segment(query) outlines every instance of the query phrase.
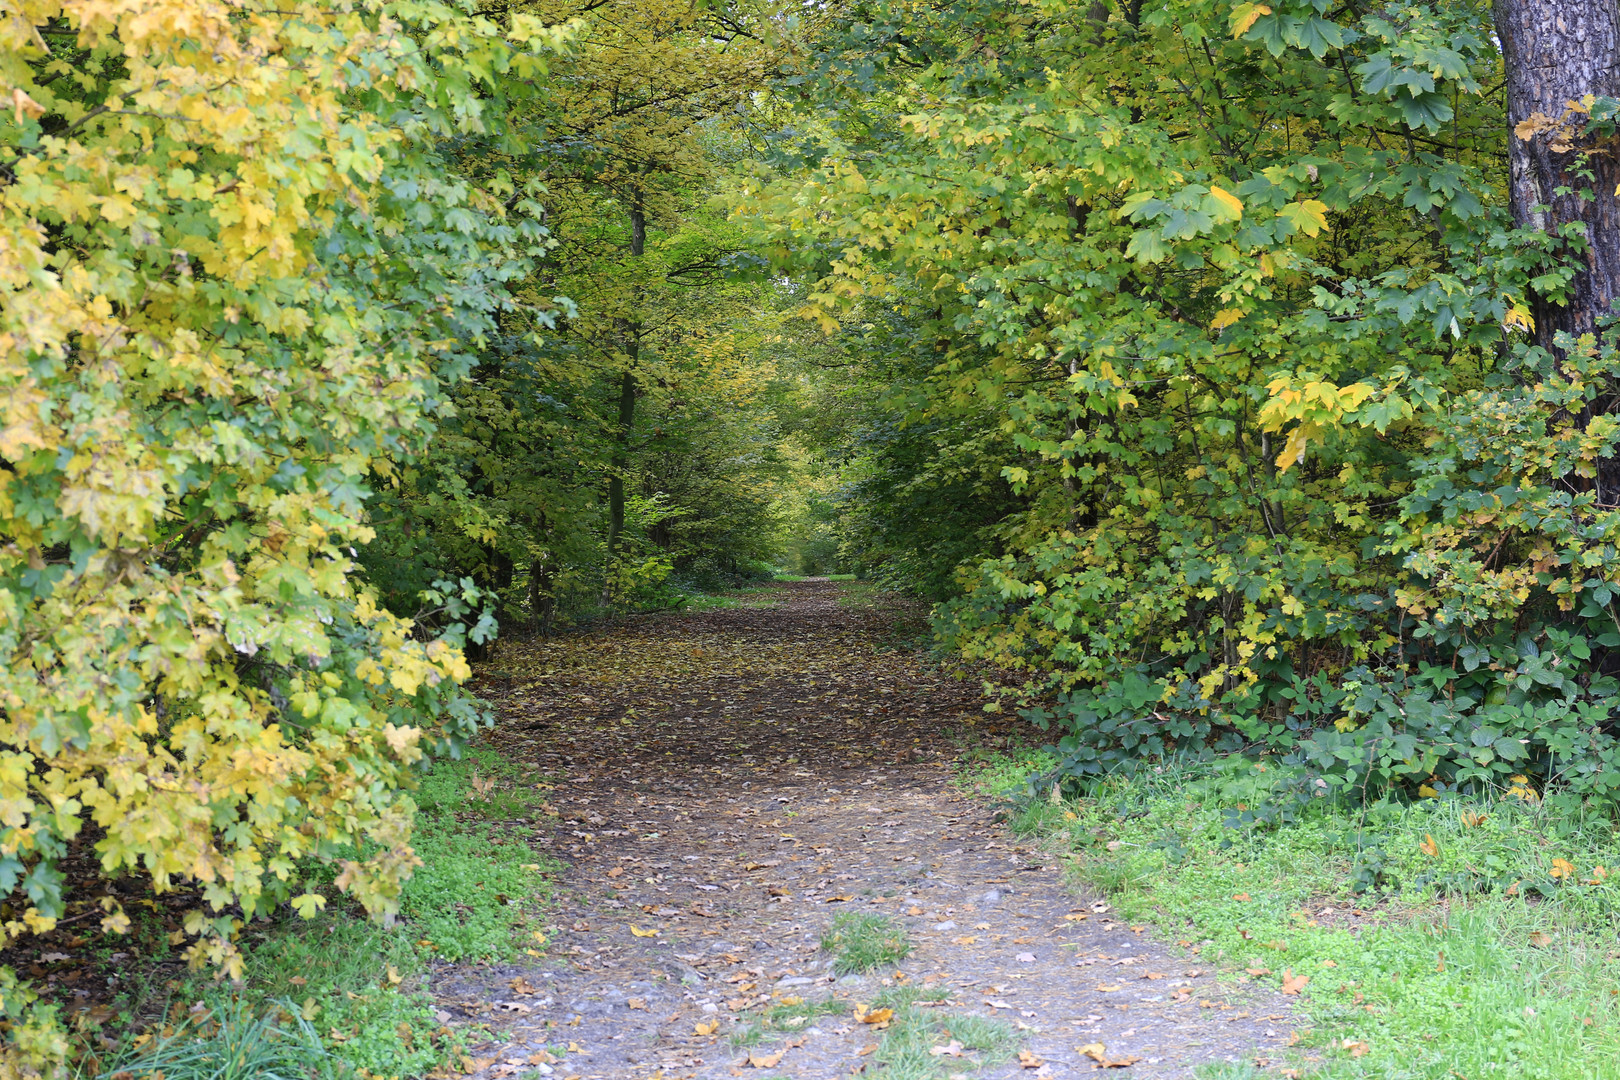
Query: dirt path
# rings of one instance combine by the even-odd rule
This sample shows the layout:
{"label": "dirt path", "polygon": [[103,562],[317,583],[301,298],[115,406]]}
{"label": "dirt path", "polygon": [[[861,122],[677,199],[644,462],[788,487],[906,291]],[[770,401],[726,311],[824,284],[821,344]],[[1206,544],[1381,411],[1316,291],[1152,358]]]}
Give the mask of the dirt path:
{"label": "dirt path", "polygon": [[[1194,956],[1113,919],[1106,904],[1066,891],[1050,855],[1018,843],[993,822],[991,809],[948,786],[959,731],[987,731],[976,690],[932,672],[895,642],[899,607],[841,604],[836,585],[807,582],[784,586],[760,606],[638,621],[605,635],[506,653],[480,689],[501,708],[495,741],[505,754],[558,785],[548,795],[559,817],[538,840],[568,866],[549,954],[526,964],[443,968],[434,983],[444,1009],[458,1021],[488,1024],[478,1063],[480,1075],[603,1078],[774,1076],[1081,1076],[1100,1066],[1080,1048],[1101,1042],[1108,1060],[1138,1059],[1118,1076],[1187,1077],[1196,1063],[1274,1060],[1292,1032],[1285,999],[1224,991]],[[917,948],[902,963],[863,975],[835,975],[817,943],[836,913],[885,912],[904,924]],[[858,1008],[906,985],[939,1015],[937,1070],[907,1073],[873,1050],[890,1033],[858,1019]],[[947,1033],[954,1016],[995,1017],[1027,1056],[984,1066]]]}

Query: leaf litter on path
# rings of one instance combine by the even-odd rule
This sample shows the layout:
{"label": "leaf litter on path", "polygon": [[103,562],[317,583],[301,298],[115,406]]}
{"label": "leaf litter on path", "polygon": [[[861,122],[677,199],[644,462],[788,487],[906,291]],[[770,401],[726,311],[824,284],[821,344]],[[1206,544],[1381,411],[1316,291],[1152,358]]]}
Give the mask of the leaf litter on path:
{"label": "leaf litter on path", "polygon": [[[1004,746],[1018,722],[984,714],[975,684],[951,679],[903,646],[921,630],[921,611],[898,600],[844,603],[831,582],[782,584],[779,603],[696,614],[629,618],[601,631],[550,641],[503,643],[476,685],[500,716],[490,741],[546,795],[546,814],[526,823],[528,842],[565,864],[545,955],[518,963],[438,967],[433,986],[442,1010],[470,1028],[476,1077],[501,1075],[502,1063],[544,1051],[561,1057],[555,1075],[620,1080],[731,1077],[769,1067],[799,1078],[845,1076],[871,1063],[881,996],[907,992],[937,1018],[939,1061],[978,1077],[1065,1076],[1100,1068],[1179,1078],[1204,1061],[1240,1062],[1287,1044],[1288,1000],[1253,989],[1224,995],[1207,972],[1103,986],[1084,968],[1135,964],[1178,971],[1187,961],[1116,920],[1106,902],[1078,899],[1063,887],[1055,858],[1009,835],[986,806],[950,786],[952,764],[966,746]],[[901,964],[864,974],[839,976],[818,944],[838,911],[866,911],[898,918],[916,946]],[[955,1057],[949,1019],[962,1014],[1001,1018],[1021,1039],[1015,1050],[991,1065]],[[521,1013],[505,1009],[515,978],[534,989]]]}

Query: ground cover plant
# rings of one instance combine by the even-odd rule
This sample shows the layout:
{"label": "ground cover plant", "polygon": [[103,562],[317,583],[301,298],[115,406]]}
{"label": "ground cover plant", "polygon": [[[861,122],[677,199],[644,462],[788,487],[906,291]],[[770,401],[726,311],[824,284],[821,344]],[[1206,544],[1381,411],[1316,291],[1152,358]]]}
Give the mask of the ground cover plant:
{"label": "ground cover plant", "polygon": [[89,1054],[82,1065],[85,1075],[162,1073],[171,1080],[211,1077],[221,1068],[286,1070],[381,1080],[420,1076],[466,1061],[467,1038],[445,1025],[425,979],[434,962],[486,962],[538,954],[547,942],[544,924],[556,862],[526,843],[545,798],[534,782],[485,748],[475,747],[463,761],[437,763],[413,794],[420,807],[415,845],[425,864],[406,882],[395,925],[384,925],[345,908],[329,881],[320,887],[334,896],[329,908],[310,920],[291,915],[246,926],[237,941],[243,957],[240,979],[224,983],[207,971],[189,975],[170,966],[143,971],[143,962],[108,965],[124,977],[122,993],[101,1010],[126,1037]]}
{"label": "ground cover plant", "polygon": [[1620,921],[1620,889],[1612,873],[1620,848],[1612,821],[1600,815],[1577,819],[1520,791],[1499,788],[1490,799],[1431,798],[1412,803],[1320,801],[1311,813],[1281,827],[1242,821],[1242,805],[1269,782],[1267,764],[1238,757],[1215,767],[1175,765],[1100,781],[1079,797],[1055,799],[1028,791],[1030,771],[1054,764],[1054,756],[1028,751],[991,755],[966,776],[987,794],[1012,800],[1015,828],[1046,837],[1065,857],[1076,882],[1100,890],[1129,917],[1154,921],[1160,934],[1225,969],[1229,977],[1297,995],[1308,1022],[1298,1031],[1308,1076],[1442,1078],[1462,1076],[1608,1077],[1620,1074],[1620,953],[1613,936]]}
{"label": "ground cover plant", "polygon": [[820,940],[820,947],[832,955],[834,970],[840,974],[866,972],[901,961],[913,950],[904,928],[892,917],[874,914],[842,912],[838,914]]}

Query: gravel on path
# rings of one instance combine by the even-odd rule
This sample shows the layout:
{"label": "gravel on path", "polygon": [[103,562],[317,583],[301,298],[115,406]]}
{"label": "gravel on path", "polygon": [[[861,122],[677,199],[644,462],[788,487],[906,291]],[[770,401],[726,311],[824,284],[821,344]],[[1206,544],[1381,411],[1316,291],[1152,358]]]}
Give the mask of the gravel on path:
{"label": "gravel on path", "polygon": [[[1188,1078],[1201,1062],[1279,1064],[1297,1025],[1286,998],[1216,977],[1190,941],[1173,946],[1115,917],[1106,901],[1065,887],[1059,855],[1011,836],[987,804],[950,784],[964,738],[996,741],[1012,722],[984,715],[976,687],[937,670],[903,644],[918,615],[900,602],[843,603],[833,582],[784,583],[757,604],[719,611],[628,620],[600,634],[504,647],[478,688],[500,711],[494,745],[546,784],[552,816],[530,841],[565,864],[547,953],[521,963],[439,966],[432,983],[445,1019],[474,1027],[474,1077],[578,1076],[582,1080],[883,1076],[874,1048],[885,1034],[856,1017],[886,987],[920,986],[942,1014],[994,1017],[1015,1028],[1024,1056],[982,1065],[971,1055],[942,1057],[940,1077],[1084,1077],[1103,1067],[1083,1049],[1101,1043],[1117,1077]],[[904,924],[916,948],[901,963],[866,974],[838,976],[817,942],[840,911],[884,912]],[[766,1009],[796,999],[836,1002],[838,1009],[749,1047],[732,1040]]]}

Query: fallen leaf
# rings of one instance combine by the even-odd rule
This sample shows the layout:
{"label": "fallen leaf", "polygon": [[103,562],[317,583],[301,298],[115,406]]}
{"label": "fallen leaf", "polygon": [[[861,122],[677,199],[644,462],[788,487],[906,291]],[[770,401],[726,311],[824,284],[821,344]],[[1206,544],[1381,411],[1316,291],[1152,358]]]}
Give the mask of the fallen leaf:
{"label": "fallen leaf", "polygon": [[705,1022],[697,1022],[694,1026],[694,1034],[698,1036],[707,1036],[712,1035],[719,1029],[719,1020]]}
{"label": "fallen leaf", "polygon": [[1310,982],[1310,976],[1294,976],[1289,968],[1284,970],[1282,977],[1281,992],[1285,994],[1296,995]]}
{"label": "fallen leaf", "polygon": [[1114,992],[1122,989],[1122,985],[1098,985],[1094,987],[1094,990],[1102,992]]}
{"label": "fallen leaf", "polygon": [[998,999],[985,999],[984,1004],[995,1009],[999,1009],[1012,1010],[1015,1006]]}
{"label": "fallen leaf", "polygon": [[1095,1068],[1122,1068],[1127,1067],[1142,1059],[1137,1056],[1127,1055],[1117,1059],[1109,1058],[1103,1043],[1091,1043],[1079,1047],[1079,1052],[1097,1062]]}
{"label": "fallen leaf", "polygon": [[878,1044],[874,1043],[861,1048],[856,1051],[856,1055],[862,1057],[868,1056],[873,1053],[878,1049]]}
{"label": "fallen leaf", "polygon": [[1240,893],[1234,895],[1232,899],[1239,902],[1249,902],[1251,899],[1250,895],[1246,893]]}
{"label": "fallen leaf", "polygon": [[883,1008],[867,1011],[858,1008],[854,1018],[862,1023],[872,1025],[885,1025],[892,1020],[894,1013],[893,1008]]}
{"label": "fallen leaf", "polygon": [[966,946],[975,944],[978,940],[977,936],[971,935],[965,935],[952,939],[954,944]]}
{"label": "fallen leaf", "polygon": [[1552,935],[1546,932],[1540,931],[1534,931],[1529,936],[1529,941],[1531,945],[1538,947],[1545,947],[1551,945],[1554,939]]}
{"label": "fallen leaf", "polygon": [[1439,846],[1430,833],[1426,833],[1419,845],[1420,850],[1426,855],[1430,857],[1438,857],[1439,853]]}
{"label": "fallen leaf", "polygon": [[1023,1068],[1030,1069],[1039,1068],[1045,1064],[1043,1060],[1032,1052],[1026,1049],[1019,1051],[1018,1058],[1019,1063]]}
{"label": "fallen leaf", "polygon": [[1370,1045],[1366,1042],[1347,1039],[1341,1043],[1343,1049],[1348,1051],[1353,1058],[1358,1058],[1367,1055],[1371,1049]]}
{"label": "fallen leaf", "polygon": [[1576,873],[1576,867],[1570,862],[1562,858],[1556,858],[1552,862],[1548,875],[1555,879],[1573,878]]}
{"label": "fallen leaf", "polygon": [[623,867],[613,867],[612,869],[608,870],[606,876],[610,878],[617,878],[623,875],[625,871],[624,871]]}
{"label": "fallen leaf", "polygon": [[659,932],[657,928],[645,930],[639,928],[632,924],[630,928],[633,935],[642,938],[647,938],[656,936]]}
{"label": "fallen leaf", "polygon": [[749,1053],[747,1063],[753,1067],[763,1069],[774,1068],[782,1059],[784,1052],[778,1052],[770,1055]]}
{"label": "fallen leaf", "polygon": [[1271,974],[1271,969],[1260,967],[1250,967],[1245,969],[1248,974],[1254,977],[1260,977]]}
{"label": "fallen leaf", "polygon": [[931,1047],[929,1053],[933,1056],[940,1056],[959,1057],[963,1056],[964,1048],[960,1042],[954,1039],[946,1045],[938,1045]]}
{"label": "fallen leaf", "polygon": [[629,998],[626,1002],[626,1007],[631,1010],[647,1011],[647,1003],[645,999],[641,998]]}
{"label": "fallen leaf", "polygon": [[1139,976],[1139,979],[1146,980],[1157,980],[1165,977],[1164,973],[1152,972],[1146,972]]}

